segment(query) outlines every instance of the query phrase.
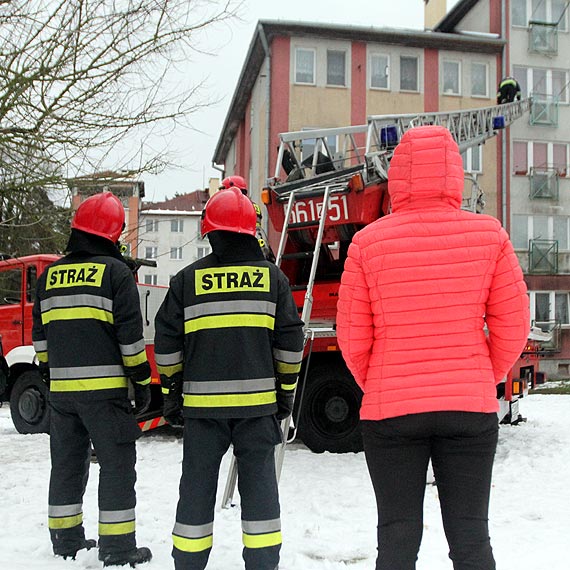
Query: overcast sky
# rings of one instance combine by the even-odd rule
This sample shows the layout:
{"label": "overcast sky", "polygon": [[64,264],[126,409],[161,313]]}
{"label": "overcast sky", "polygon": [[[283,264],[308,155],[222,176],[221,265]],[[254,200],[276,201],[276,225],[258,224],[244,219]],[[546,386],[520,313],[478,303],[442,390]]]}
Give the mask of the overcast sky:
{"label": "overcast sky", "polygon": [[[203,45],[216,54],[200,56],[190,67],[190,73],[206,80],[208,94],[212,100],[219,99],[220,103],[202,110],[193,117],[192,124],[201,134],[181,128],[170,135],[168,143],[171,150],[175,153],[177,162],[186,166],[179,169],[170,169],[159,175],[144,174],[147,200],[158,201],[175,194],[188,192],[207,186],[209,177],[219,177],[219,172],[211,168],[212,156],[258,20],[263,19],[328,23],[416,29],[423,29],[424,0],[284,0],[280,1],[258,0],[245,0],[240,13],[242,18],[209,32],[209,39],[205,39]],[[447,0],[448,11],[458,0]]]}

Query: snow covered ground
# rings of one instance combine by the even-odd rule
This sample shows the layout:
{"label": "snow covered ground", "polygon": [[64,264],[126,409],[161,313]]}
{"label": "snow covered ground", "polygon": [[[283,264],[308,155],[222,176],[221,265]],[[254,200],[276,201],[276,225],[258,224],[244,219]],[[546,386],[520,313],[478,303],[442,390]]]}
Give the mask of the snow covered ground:
{"label": "snow covered ground", "polygon": [[[521,402],[521,408],[528,421],[518,426],[502,426],[494,473],[491,507],[491,537],[499,569],[514,568],[518,570],[567,570],[570,566],[568,551],[570,532],[570,396],[532,395]],[[362,453],[345,455],[313,454],[300,444],[293,444],[287,449],[280,488],[284,542],[280,570],[370,570],[374,568],[376,521],[375,502]],[[75,562],[52,557],[47,527],[47,490],[49,471],[48,435],[19,435],[12,425],[6,404],[0,411],[0,566],[4,570],[75,570],[102,568],[95,551],[80,552]],[[181,465],[181,442],[170,434],[145,435],[138,443],[137,532],[139,545],[150,546],[155,556],[151,563],[139,567],[157,570],[172,568],[170,533],[173,525]],[[230,570],[242,568],[239,506],[226,510],[217,507],[213,550],[207,570]],[[451,569],[440,518],[436,487],[428,483],[426,490],[424,536],[417,570]],[[96,490],[98,466],[92,463],[91,475],[84,503],[84,514],[87,536],[96,538],[97,520]],[[221,499],[228,463],[226,456],[223,463],[219,495]]]}

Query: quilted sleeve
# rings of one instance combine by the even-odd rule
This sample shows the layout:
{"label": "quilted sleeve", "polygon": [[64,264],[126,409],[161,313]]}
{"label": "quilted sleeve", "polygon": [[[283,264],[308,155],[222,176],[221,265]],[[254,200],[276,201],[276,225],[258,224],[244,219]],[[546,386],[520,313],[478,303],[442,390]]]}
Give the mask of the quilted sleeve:
{"label": "quilted sleeve", "polygon": [[341,280],[337,310],[337,336],[344,360],[359,386],[363,389],[366,378],[373,341],[373,319],[368,287],[365,278],[357,235],[353,241],[349,248]]}
{"label": "quilted sleeve", "polygon": [[486,319],[489,335],[487,340],[496,383],[501,381],[520,356],[528,337],[530,326],[529,301],[521,269],[511,243],[505,230],[500,229],[501,249],[492,280],[486,307]]}

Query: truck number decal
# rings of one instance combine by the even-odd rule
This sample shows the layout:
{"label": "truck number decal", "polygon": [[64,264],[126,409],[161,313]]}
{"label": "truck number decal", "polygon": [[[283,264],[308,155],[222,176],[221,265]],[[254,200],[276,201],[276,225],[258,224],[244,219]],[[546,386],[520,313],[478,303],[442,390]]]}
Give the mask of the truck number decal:
{"label": "truck number decal", "polygon": [[[318,220],[320,218],[323,208],[323,203],[322,199],[309,199],[307,200],[300,200],[295,203],[291,213],[290,223],[299,223]],[[330,198],[329,203],[328,219],[330,222],[349,221],[347,195],[335,195]]]}

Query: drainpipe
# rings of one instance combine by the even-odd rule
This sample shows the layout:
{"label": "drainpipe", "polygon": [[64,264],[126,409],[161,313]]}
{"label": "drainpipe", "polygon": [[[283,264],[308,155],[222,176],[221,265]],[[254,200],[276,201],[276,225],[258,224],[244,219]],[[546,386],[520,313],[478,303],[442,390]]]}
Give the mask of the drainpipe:
{"label": "drainpipe", "polygon": [[271,89],[271,55],[265,32],[261,23],[259,22],[257,27],[261,42],[266,55],[266,60],[267,64],[266,69],[267,78],[266,86],[266,125],[265,158],[264,170],[265,180],[269,179],[269,162],[270,140],[270,111]]}
{"label": "drainpipe", "polygon": [[[507,228],[510,227],[509,221],[507,219],[507,163],[507,147],[508,141],[506,131],[503,131],[502,136],[501,160],[502,166],[502,186],[501,190],[502,194],[502,221],[503,227]],[[507,37],[506,12],[506,0],[501,0],[501,35],[506,43]],[[504,43],[501,65],[501,78],[506,77],[508,73],[507,64],[507,54],[508,44]]]}

